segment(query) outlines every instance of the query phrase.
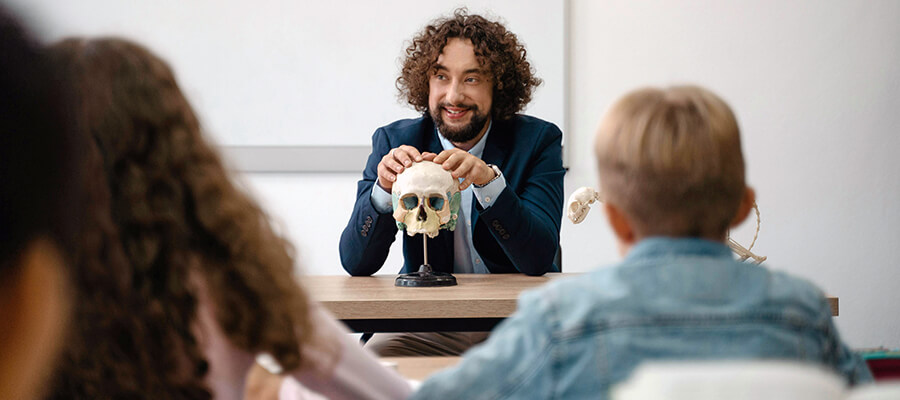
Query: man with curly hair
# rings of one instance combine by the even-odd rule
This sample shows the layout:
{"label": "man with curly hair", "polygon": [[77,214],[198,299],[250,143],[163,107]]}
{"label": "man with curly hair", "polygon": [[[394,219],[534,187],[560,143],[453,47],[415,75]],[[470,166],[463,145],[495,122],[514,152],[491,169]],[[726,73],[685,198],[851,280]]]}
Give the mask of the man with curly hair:
{"label": "man with curly hair", "polygon": [[[372,150],[358,187],[356,204],[339,243],[343,268],[352,275],[370,275],[381,269],[398,230],[392,217],[391,188],[398,174],[415,162],[431,159],[459,178],[463,199],[457,229],[428,240],[429,263],[436,271],[458,273],[521,273],[536,275],[560,271],[556,261],[563,204],[562,133],[555,124],[518,113],[531,101],[533,89],[542,82],[534,75],[523,44],[501,24],[459,8],[452,16],[434,21],[416,36],[405,51],[406,57],[396,83],[402,98],[424,115],[415,119],[401,120],[375,130],[372,140]],[[423,262],[422,241],[404,235],[404,263],[401,273],[415,272]],[[442,350],[437,354],[457,354],[469,346],[465,343]]]}

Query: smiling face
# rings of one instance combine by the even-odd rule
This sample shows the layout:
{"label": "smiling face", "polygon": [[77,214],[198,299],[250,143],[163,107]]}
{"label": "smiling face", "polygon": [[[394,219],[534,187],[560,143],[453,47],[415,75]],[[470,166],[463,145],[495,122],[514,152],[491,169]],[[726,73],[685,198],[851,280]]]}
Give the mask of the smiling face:
{"label": "smiling face", "polygon": [[429,111],[441,134],[452,142],[474,144],[485,132],[491,113],[493,87],[491,79],[484,67],[479,64],[472,42],[468,39],[449,38],[438,58],[429,78]]}

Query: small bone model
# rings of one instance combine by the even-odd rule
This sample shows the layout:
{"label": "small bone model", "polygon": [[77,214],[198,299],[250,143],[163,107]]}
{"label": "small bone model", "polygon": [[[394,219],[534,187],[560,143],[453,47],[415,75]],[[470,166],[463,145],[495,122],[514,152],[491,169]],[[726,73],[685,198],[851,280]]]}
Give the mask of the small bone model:
{"label": "small bone model", "polygon": [[590,209],[590,205],[596,201],[600,202],[601,200],[599,192],[589,187],[581,187],[574,192],[569,198],[567,213],[568,218],[575,224],[581,223],[587,215]]}
{"label": "small bone model", "polygon": [[[587,215],[591,206],[595,201],[601,202],[601,194],[597,191],[589,187],[582,187],[573,192],[569,199],[567,209],[567,217],[575,224],[581,223]],[[757,206],[754,202],[754,208],[756,216],[756,230],[752,241],[749,248],[745,248],[728,236],[727,243],[734,253],[738,255],[740,261],[752,259],[755,264],[759,264],[766,260],[768,257],[755,255],[751,250],[758,236],[760,225],[760,214]]]}
{"label": "small bone model", "polygon": [[422,233],[433,239],[441,229],[455,230],[461,199],[458,180],[452,177],[451,173],[445,170],[439,165],[430,161],[423,161],[414,164],[400,173],[392,187],[393,216],[399,229],[405,229],[409,236],[413,236],[418,233]]}

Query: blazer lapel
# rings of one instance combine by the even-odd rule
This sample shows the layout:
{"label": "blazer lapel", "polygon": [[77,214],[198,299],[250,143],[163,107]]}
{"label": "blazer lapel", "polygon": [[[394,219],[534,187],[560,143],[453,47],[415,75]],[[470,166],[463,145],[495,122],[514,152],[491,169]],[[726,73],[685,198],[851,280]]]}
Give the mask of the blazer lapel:
{"label": "blazer lapel", "polygon": [[[506,151],[503,144],[507,140],[508,132],[508,124],[504,121],[496,121],[493,124],[483,151],[481,159],[486,163],[497,165],[502,171],[504,161],[506,158]],[[478,200],[473,200],[471,208],[472,221],[471,232],[474,236],[475,221],[478,221],[479,213],[476,204]]]}
{"label": "blazer lapel", "polygon": [[421,150],[431,152],[435,154],[439,154],[443,149],[442,145],[438,137],[437,129],[432,121],[429,119],[427,120],[431,123],[423,124],[426,131],[427,132],[423,132],[424,137],[428,138],[426,144]]}
{"label": "blazer lapel", "polygon": [[508,139],[508,125],[507,121],[495,121],[492,126],[491,131],[488,136],[483,153],[481,158],[485,163],[497,165],[502,171],[504,161],[506,158],[506,147],[505,143]]}

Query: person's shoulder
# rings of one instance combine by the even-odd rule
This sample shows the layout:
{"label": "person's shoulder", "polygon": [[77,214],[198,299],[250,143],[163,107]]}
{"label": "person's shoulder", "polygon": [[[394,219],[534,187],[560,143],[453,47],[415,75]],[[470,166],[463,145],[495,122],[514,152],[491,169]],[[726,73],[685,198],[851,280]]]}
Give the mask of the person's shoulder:
{"label": "person's shoulder", "polygon": [[507,120],[498,121],[496,128],[492,127],[489,140],[493,141],[503,147],[513,149],[516,154],[537,154],[546,150],[550,144],[562,141],[562,132],[555,124],[536,117],[518,114]]}
{"label": "person's shoulder", "polygon": [[534,132],[534,133],[554,136],[557,135],[561,135],[561,131],[556,124],[533,116],[522,114],[517,114],[505,122],[514,132]]}
{"label": "person's shoulder", "polygon": [[431,124],[431,120],[423,116],[416,118],[411,118],[398,120],[379,128],[389,134],[403,134],[409,132],[419,132],[425,124]]}
{"label": "person's shoulder", "polygon": [[[796,312],[807,313],[811,315],[817,315],[821,313],[823,309],[823,305],[826,301],[826,297],[823,291],[815,284],[803,278],[795,276],[783,271],[779,271],[765,268],[768,274],[768,294],[770,301],[781,304],[785,307],[791,308]],[[827,316],[830,318],[830,311]]]}

